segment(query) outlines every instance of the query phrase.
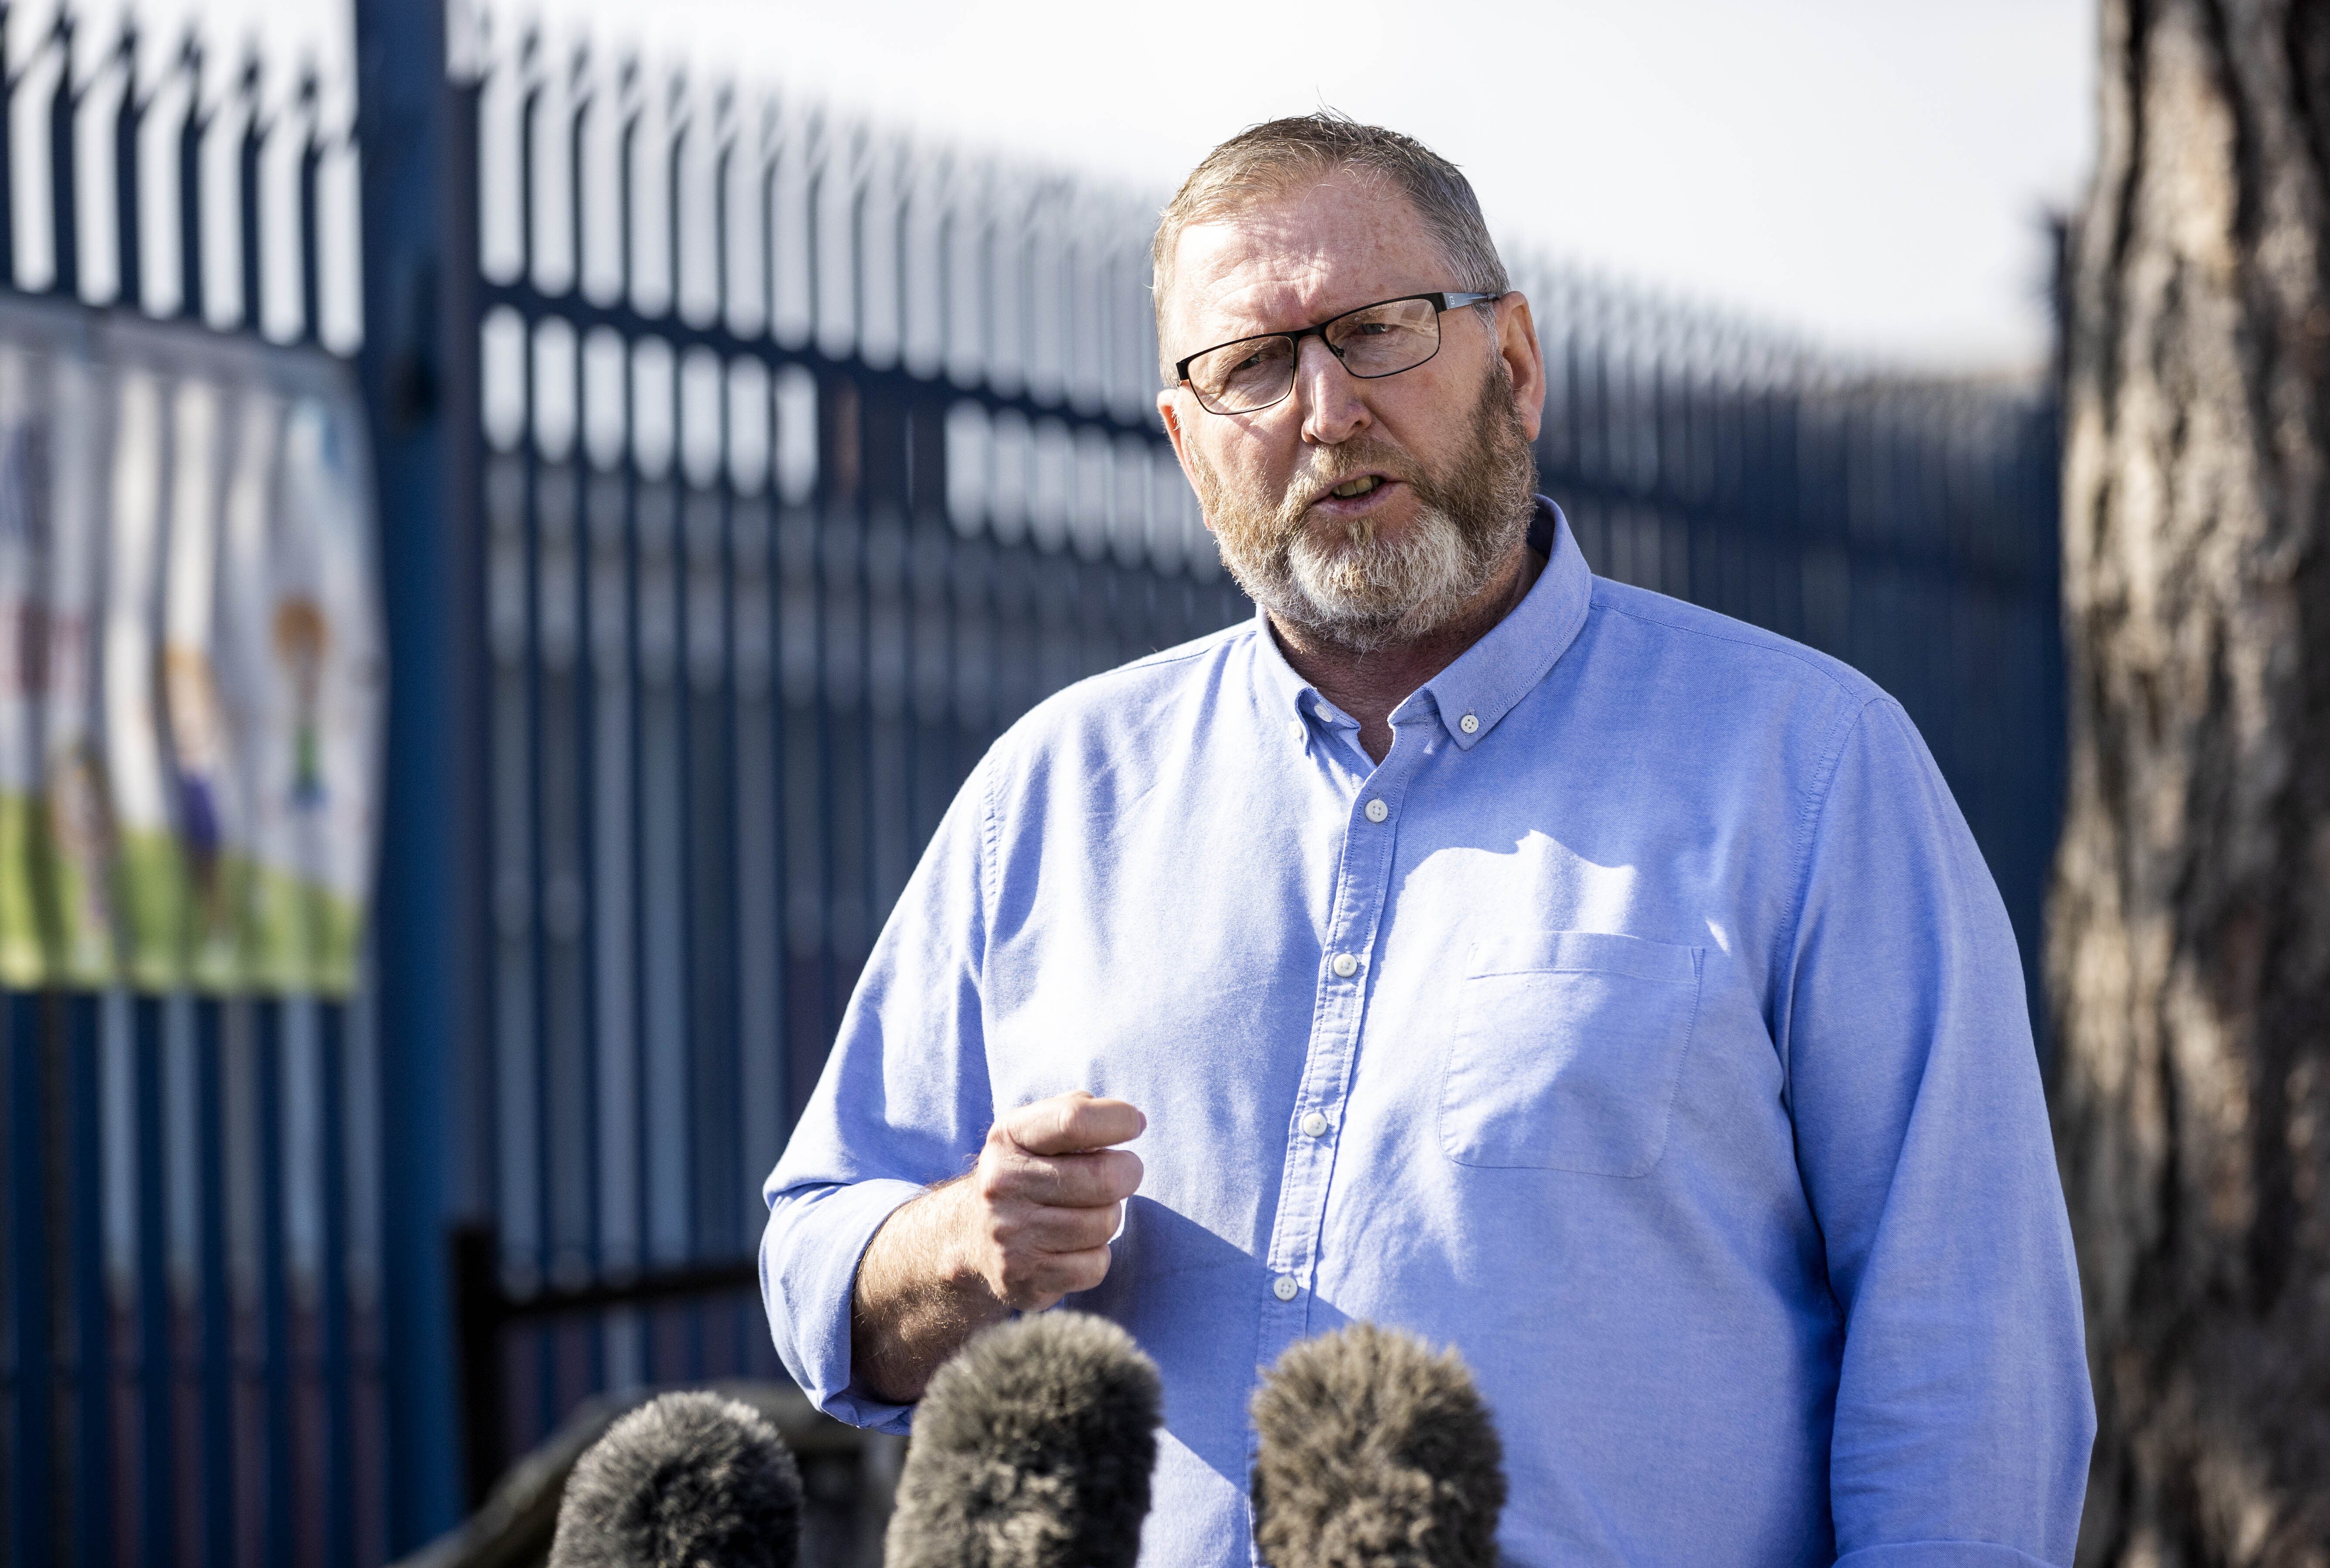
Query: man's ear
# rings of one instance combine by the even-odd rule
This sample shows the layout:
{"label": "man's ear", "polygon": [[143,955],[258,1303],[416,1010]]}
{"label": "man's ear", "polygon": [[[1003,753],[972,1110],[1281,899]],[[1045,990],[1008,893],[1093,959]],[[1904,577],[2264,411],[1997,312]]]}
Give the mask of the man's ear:
{"label": "man's ear", "polygon": [[1179,418],[1178,405],[1178,388],[1161,390],[1157,395],[1157,405],[1163,427],[1187,475],[1189,469],[1189,460],[1185,447],[1186,439]]}
{"label": "man's ear", "polygon": [[[1157,405],[1163,424],[1182,470],[1194,493],[1203,496],[1202,490],[1198,485],[1189,442],[1189,437],[1181,421],[1178,387],[1160,391],[1157,395]],[[1214,525],[1200,505],[1201,519],[1209,532]]]}
{"label": "man's ear", "polygon": [[1527,298],[1516,289],[1506,294],[1495,306],[1499,354],[1507,369],[1528,440],[1535,442],[1540,431],[1546,392],[1542,349]]}

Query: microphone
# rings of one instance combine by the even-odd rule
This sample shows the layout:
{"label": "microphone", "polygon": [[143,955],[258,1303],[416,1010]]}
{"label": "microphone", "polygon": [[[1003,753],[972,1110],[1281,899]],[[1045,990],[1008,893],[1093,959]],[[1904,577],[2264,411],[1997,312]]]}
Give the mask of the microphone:
{"label": "microphone", "polygon": [[687,1392],[663,1394],[622,1416],[579,1459],[565,1485],[547,1568],[793,1568],[799,1559],[802,1492],[796,1463],[772,1423],[749,1405],[709,1393]]}
{"label": "microphone", "polygon": [[939,1370],[920,1403],[886,1542],[885,1568],[1132,1568],[1149,1502],[1162,1395],[1156,1368],[1122,1328],[1103,1318],[1073,1312],[1050,1312],[1019,1318],[980,1332]]}
{"label": "microphone", "polygon": [[1267,1568],[1493,1568],[1499,1560],[1495,1532],[1506,1495],[1500,1439],[1465,1366],[1453,1350],[1438,1355],[1413,1336],[1359,1323],[1287,1349],[1255,1395],[1250,1407],[1261,1443],[1250,1486],[1256,1549]]}

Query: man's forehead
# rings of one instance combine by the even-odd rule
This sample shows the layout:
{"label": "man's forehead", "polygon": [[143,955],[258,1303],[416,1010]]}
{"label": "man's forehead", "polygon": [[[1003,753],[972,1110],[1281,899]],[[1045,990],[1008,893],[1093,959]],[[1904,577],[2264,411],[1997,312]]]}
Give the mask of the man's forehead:
{"label": "man's forehead", "polygon": [[1244,334],[1305,326],[1322,316],[1388,297],[1451,287],[1443,253],[1409,202],[1378,177],[1347,172],[1188,225],[1177,241],[1172,283],[1172,316],[1191,349]]}

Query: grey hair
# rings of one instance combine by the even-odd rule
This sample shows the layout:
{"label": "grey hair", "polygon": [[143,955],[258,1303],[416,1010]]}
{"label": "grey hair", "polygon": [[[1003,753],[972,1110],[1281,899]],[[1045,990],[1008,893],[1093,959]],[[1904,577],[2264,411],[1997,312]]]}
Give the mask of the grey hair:
{"label": "grey hair", "polygon": [[1170,295],[1179,240],[1189,225],[1313,184],[1348,168],[1376,175],[1406,198],[1444,253],[1461,291],[1503,294],[1511,285],[1471,185],[1457,166],[1410,137],[1323,108],[1312,113],[1256,124],[1217,146],[1194,168],[1162,213],[1151,249],[1161,375],[1170,389],[1175,357],[1167,344],[1164,311]]}

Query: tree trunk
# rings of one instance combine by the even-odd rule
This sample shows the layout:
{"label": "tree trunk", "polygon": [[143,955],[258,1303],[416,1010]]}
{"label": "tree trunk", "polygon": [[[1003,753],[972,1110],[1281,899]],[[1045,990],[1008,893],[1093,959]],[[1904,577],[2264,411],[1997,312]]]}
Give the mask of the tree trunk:
{"label": "tree trunk", "polygon": [[2070,243],[2066,355],[2065,626],[2071,677],[2070,795],[2051,908],[2049,975],[2057,1019],[2054,1096],[2059,1149],[2085,1282],[2089,1352],[2101,1423],[2081,1544],[2081,1563],[2330,1564],[2330,567],[2324,552],[2330,476],[2330,0],[2102,0],[2098,171]]}

